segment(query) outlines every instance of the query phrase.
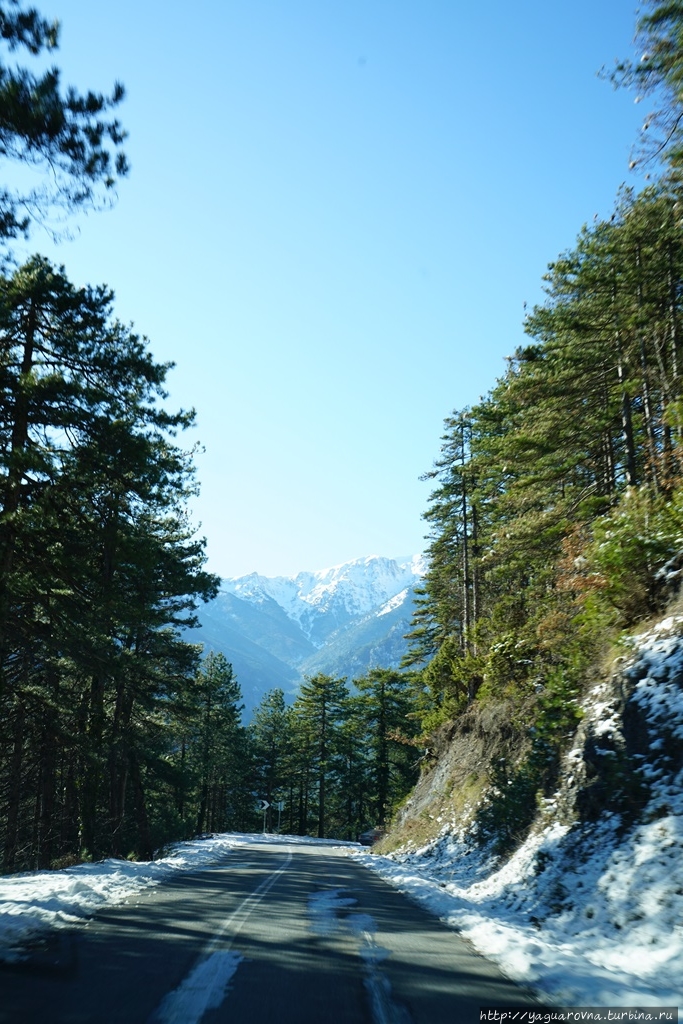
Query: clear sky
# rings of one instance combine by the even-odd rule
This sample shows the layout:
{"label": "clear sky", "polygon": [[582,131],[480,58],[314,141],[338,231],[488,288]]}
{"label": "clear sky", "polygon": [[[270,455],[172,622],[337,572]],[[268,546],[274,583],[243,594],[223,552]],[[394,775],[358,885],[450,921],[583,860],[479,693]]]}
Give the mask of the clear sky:
{"label": "clear sky", "polygon": [[225,577],[255,571],[271,575],[318,569],[369,554],[406,555],[422,551],[429,484],[418,480],[437,457],[443,420],[452,410],[476,402],[504,370],[504,358],[522,342],[523,304],[539,301],[545,265],[572,244],[583,223],[610,213],[619,184],[629,179],[628,158],[644,108],[597,77],[598,68],[632,52],[635,10],[622,0],[491,0],[483,5],[446,0],[141,0],[102,4],[87,0],[35,0],[42,13],[62,20],[61,48],[55,59],[67,84],[106,91],[119,78],[128,92],[119,114],[127,130],[131,170],[113,210],[81,219],[79,235],[56,248],[37,232],[26,247],[64,264],[74,283],[106,283],[115,290],[117,315],[149,337],[156,358],[177,363],[169,381],[173,404],[196,407],[199,422],[191,437],[206,449],[196,460],[202,489],[193,513],[208,541],[209,568]]}

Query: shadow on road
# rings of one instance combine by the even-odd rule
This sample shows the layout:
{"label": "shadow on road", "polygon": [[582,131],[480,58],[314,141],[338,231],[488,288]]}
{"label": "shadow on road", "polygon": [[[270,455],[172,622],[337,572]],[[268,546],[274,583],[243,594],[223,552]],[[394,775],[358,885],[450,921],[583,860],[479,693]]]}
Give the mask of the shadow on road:
{"label": "shadow on road", "polygon": [[[532,1006],[533,1000],[454,933],[368,871],[337,851],[313,846],[263,846],[237,850],[220,866],[192,874],[143,894],[135,902],[98,913],[86,928],[55,934],[28,951],[25,962],[0,969],[0,1024],[147,1024],[168,993],[178,988],[209,949],[233,950],[242,957],[222,1003],[198,1017],[205,1024],[366,1024],[475,1024],[480,1005]],[[282,865],[290,849],[294,856],[261,899],[250,897]],[[324,907],[324,927],[312,920],[311,899]],[[176,1024],[195,1024],[190,1017]]]}

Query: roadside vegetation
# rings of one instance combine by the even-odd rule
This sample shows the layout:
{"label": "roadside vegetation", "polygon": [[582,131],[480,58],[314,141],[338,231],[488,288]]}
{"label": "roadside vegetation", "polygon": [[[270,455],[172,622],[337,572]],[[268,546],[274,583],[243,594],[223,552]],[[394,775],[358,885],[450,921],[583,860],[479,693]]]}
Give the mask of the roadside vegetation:
{"label": "roadside vegetation", "polygon": [[683,543],[683,320],[683,157],[682,140],[683,10],[679,4],[651,3],[638,22],[638,61],[620,63],[608,77],[618,86],[631,87],[656,109],[647,115],[631,166],[647,167],[649,183],[639,193],[623,187],[610,218],[583,226],[574,247],[551,262],[545,277],[546,301],[529,312],[524,326],[529,341],[509,358],[506,372],[477,405],[456,411],[446,420],[439,457],[428,477],[435,482],[425,518],[429,525],[429,565],[413,626],[408,664],[421,668],[421,723],[426,736],[449,722],[476,718],[478,709],[505,702],[516,737],[515,753],[491,759],[487,770],[489,794],[477,817],[481,837],[502,852],[520,842],[535,816],[538,801],[556,785],[560,756],[579,724],[579,697],[604,670],[605,656],[623,633],[663,608],[674,593]]}
{"label": "roadside vegetation", "polygon": [[[198,601],[212,598],[219,581],[205,570],[204,544],[187,520],[187,501],[196,486],[191,454],[179,441],[195,414],[166,408],[165,380],[172,367],[154,362],[145,340],[116,320],[107,287],[77,287],[40,255],[17,268],[10,242],[39,224],[56,231],[70,212],[102,204],[126,172],[125,133],[112,113],[124,95],[117,84],[109,97],[61,91],[58,71],[36,77],[28,70],[0,61],[0,160],[45,172],[44,185],[29,192],[0,187],[0,238],[6,255],[0,281],[0,861],[6,872],[110,855],[148,857],[165,842],[208,831],[264,828],[351,839],[370,825],[384,827],[412,788],[421,766],[431,767],[452,730],[476,732],[506,709],[486,763],[467,766],[467,791],[480,800],[479,835],[503,853],[522,839],[540,799],[555,787],[561,754],[578,726],[580,698],[620,635],[667,604],[683,564],[683,7],[653,2],[639,20],[640,57],[606,76],[653,102],[632,164],[650,166],[650,181],[640,192],[622,188],[610,218],[582,227],[575,245],[547,268],[545,301],[527,314],[527,343],[510,356],[506,371],[479,404],[452,412],[445,423],[426,519],[429,530],[428,563],[403,672],[378,668],[351,683],[319,674],[307,680],[291,708],[279,689],[267,694],[248,727],[241,722],[241,691],[228,662],[183,639]],[[57,47],[58,28],[10,0],[0,3],[0,29],[4,47],[29,57]]]}
{"label": "roadside vegetation", "polygon": [[155,794],[166,778],[167,723],[193,717],[201,724],[203,708],[194,688],[200,650],[182,641],[180,629],[191,621],[195,601],[213,595],[218,581],[204,571],[204,546],[187,522],[186,501],[195,488],[191,455],[176,438],[193,422],[193,413],[166,409],[164,385],[169,366],[155,363],[144,340],[114,318],[112,293],[105,287],[76,286],[40,255],[17,267],[11,241],[43,229],[60,235],[76,211],[108,205],[126,171],[125,133],[113,113],[123,97],[123,87],[115,85],[110,96],[62,88],[58,69],[34,73],[31,60],[58,48],[59,26],[9,0],[0,4],[0,159],[13,186],[0,185],[0,243],[4,255],[0,277],[0,862],[5,872],[109,853],[151,856],[156,823]]}

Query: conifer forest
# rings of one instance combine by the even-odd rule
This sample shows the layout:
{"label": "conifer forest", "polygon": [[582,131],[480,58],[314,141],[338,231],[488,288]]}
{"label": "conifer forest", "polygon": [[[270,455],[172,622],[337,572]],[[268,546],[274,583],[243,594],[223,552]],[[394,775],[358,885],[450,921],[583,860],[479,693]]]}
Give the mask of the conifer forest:
{"label": "conifer forest", "polygon": [[[115,116],[124,89],[116,84],[110,95],[63,93],[57,71],[39,75],[0,61],[0,155],[19,169],[44,170],[44,185],[0,187],[0,233],[4,254],[0,288],[0,855],[4,872],[53,867],[106,856],[149,858],[167,842],[208,831],[261,829],[350,838],[369,825],[384,826],[414,785],[434,731],[480,704],[505,700],[530,731],[529,754],[512,770],[500,764],[502,801],[495,827],[533,812],[534,797],[554,784],[561,752],[578,720],[578,697],[618,635],[665,606],[683,535],[683,4],[651,2],[637,25],[643,60],[621,63],[604,77],[647,98],[655,108],[633,153],[633,170],[648,170],[644,187],[621,189],[610,217],[582,226],[574,245],[548,265],[544,302],[527,312],[526,337],[486,396],[446,418],[426,513],[428,562],[402,671],[379,667],[353,682],[319,674],[306,680],[292,704],[278,688],[266,695],[249,725],[242,722],[240,686],[227,660],[184,639],[198,603],[215,597],[220,581],[207,571],[204,544],[189,520],[186,504],[197,486],[192,451],[182,444],[194,412],[169,409],[165,388],[172,366],[155,362],[148,341],[116,320],[113,293],[104,285],[78,287],[39,254],[19,266],[12,257],[12,241],[103,203],[127,171],[124,130]],[[3,49],[32,54],[57,48],[58,30],[34,11],[0,2]]]}

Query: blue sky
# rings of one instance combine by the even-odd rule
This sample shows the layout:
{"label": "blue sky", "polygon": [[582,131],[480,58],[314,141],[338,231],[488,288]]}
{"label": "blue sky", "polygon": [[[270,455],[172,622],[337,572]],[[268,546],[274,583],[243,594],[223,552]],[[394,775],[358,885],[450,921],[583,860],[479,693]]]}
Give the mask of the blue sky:
{"label": "blue sky", "polygon": [[321,568],[368,554],[407,555],[423,549],[429,484],[418,480],[437,458],[443,419],[454,409],[476,402],[504,370],[504,358],[522,342],[523,303],[539,302],[545,266],[572,243],[583,223],[610,213],[618,187],[629,178],[628,158],[644,108],[597,77],[598,68],[632,52],[634,9],[616,0],[490,2],[482,7],[451,0],[197,0],[193,3],[120,0],[111,6],[76,0],[48,0],[39,9],[62,22],[61,48],[55,58],[67,83],[106,91],[119,78],[128,91],[119,115],[127,130],[131,170],[113,210],[79,219],[77,237],[56,247],[36,232],[24,252],[41,251],[64,266],[75,283],[106,283],[115,290],[117,315],[148,336],[156,358],[177,363],[169,379],[172,403],[197,408],[198,426],[187,439],[205,446],[196,461],[202,491],[192,510],[208,540],[209,568],[225,577],[255,571],[271,575]]}

